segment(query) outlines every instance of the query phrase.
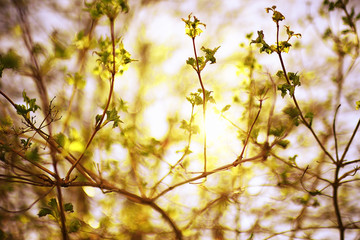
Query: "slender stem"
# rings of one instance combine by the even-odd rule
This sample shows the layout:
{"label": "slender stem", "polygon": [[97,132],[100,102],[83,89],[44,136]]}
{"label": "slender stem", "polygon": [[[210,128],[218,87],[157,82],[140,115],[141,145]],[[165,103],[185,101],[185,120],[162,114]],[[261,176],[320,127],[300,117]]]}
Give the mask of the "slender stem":
{"label": "slender stem", "polygon": [[250,137],[250,135],[255,124],[260,114],[262,107],[262,101],[264,100],[260,100],[260,104],[259,109],[255,118],[247,134],[247,138],[246,139],[241,153],[234,163],[233,162],[234,166],[235,166],[239,164],[238,161],[241,160],[242,160],[244,153]]}
{"label": "slender stem", "polygon": [[342,164],[348,151],[353,140],[360,126],[360,119],[359,119],[356,126],[350,139],[346,147],[340,160],[341,165]]}
{"label": "slender stem", "polygon": [[338,146],[337,138],[336,129],[336,117],[339,109],[341,105],[337,105],[339,106],[337,107],[334,115],[333,124],[333,131],[335,146],[336,157],[336,161],[339,162]]}
{"label": "slender stem", "polygon": [[108,94],[107,102],[104,109],[103,113],[101,116],[100,120],[97,124],[89,140],[88,141],[86,146],[84,150],[81,155],[71,167],[68,172],[66,176],[66,181],[68,181],[72,172],[83,157],[88,149],[96,134],[101,128],[101,124],[102,124],[111,101],[113,92],[115,77],[116,72],[115,59],[115,44],[114,23],[114,19],[110,19],[110,26],[112,45],[112,56],[113,60],[112,67],[110,85],[109,96]]}
{"label": "slender stem", "polygon": [[[299,105],[295,96],[295,89],[294,92],[291,97],[292,97],[294,103],[296,108],[299,112],[299,115],[301,119],[304,124],[310,131],[318,144],[324,153],[334,162],[336,162],[335,161],[331,154],[327,151],[325,147],[321,142],[317,135],[314,131],[311,126],[307,121],[304,116]],[[279,24],[277,23],[277,52],[280,62],[287,84],[291,85],[291,83],[288,77],[284,62],[282,56],[279,45]]]}
{"label": "slender stem", "polygon": [[192,38],[194,53],[196,61],[196,65],[197,69],[196,70],[201,87],[203,96],[203,133],[204,135],[203,140],[203,144],[204,164],[204,170],[202,171],[206,172],[207,170],[207,160],[206,151],[207,153],[206,146],[207,146],[206,141],[206,93],[201,76],[201,72],[197,56],[196,48],[195,43],[195,37],[192,37]]}
{"label": "slender stem", "polygon": [[236,159],[233,163],[227,164],[217,168],[210,171],[204,172],[199,175],[189,179],[185,180],[182,182],[180,182],[169,187],[161,192],[153,198],[151,199],[155,200],[173,189],[183,185],[189,183],[196,181],[200,179],[206,178],[208,176],[219,172],[228,170],[242,163],[258,160],[263,158],[263,154],[260,154],[253,157],[241,159]]}
{"label": "slender stem", "polygon": [[333,204],[338,225],[339,233],[340,240],[344,240],[345,238],[345,228],[343,225],[340,209],[339,205],[338,196],[338,190],[340,185],[338,176],[340,169],[340,165],[339,163],[336,167],[335,174],[334,173],[333,192]]}

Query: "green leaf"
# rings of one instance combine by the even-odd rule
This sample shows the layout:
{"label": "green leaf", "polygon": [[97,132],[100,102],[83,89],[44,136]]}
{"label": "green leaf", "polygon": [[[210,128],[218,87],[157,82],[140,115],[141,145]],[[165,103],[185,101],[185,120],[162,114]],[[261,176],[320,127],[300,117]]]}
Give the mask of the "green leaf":
{"label": "green leaf", "polygon": [[128,112],[128,107],[127,102],[120,98],[120,104],[119,102],[120,107],[119,105],[120,110],[124,112]]}
{"label": "green leaf", "polygon": [[232,105],[227,105],[224,107],[223,108],[221,111],[221,113],[223,113],[229,110],[231,106]]}
{"label": "green leaf", "polygon": [[101,114],[97,114],[95,118],[96,121],[95,126],[97,126],[100,121],[102,117],[102,115]]}
{"label": "green leaf", "polygon": [[85,79],[84,79],[83,75],[79,74],[81,73],[76,72],[75,74],[67,74],[66,81],[71,85],[75,85],[77,88],[82,89],[85,87],[86,83]]}
{"label": "green leaf", "polygon": [[264,39],[264,34],[262,30],[261,31],[257,31],[258,35],[258,37],[254,40],[252,40],[250,44],[257,43],[255,44],[260,44],[263,46],[260,49],[260,53],[265,52],[269,54],[274,53],[272,52],[276,51],[276,47],[275,46],[271,46],[266,43]]}
{"label": "green leaf", "polygon": [[277,137],[281,137],[284,133],[286,129],[286,127],[284,126],[277,126],[279,127],[272,128],[270,129],[269,134],[274,136]]}
{"label": "green leaf", "polygon": [[292,157],[289,157],[289,161],[292,165],[297,166],[296,162],[296,158],[299,156],[297,154]]}
{"label": "green leaf", "polygon": [[360,100],[355,102],[357,103],[356,104],[355,109],[358,110],[360,109]]}
{"label": "green leaf", "polygon": [[[212,91],[205,90],[205,100],[206,102],[215,103],[215,99],[210,95],[214,92]],[[201,93],[202,93],[202,89],[198,89],[198,92]]]}
{"label": "green leaf", "polygon": [[53,209],[57,209],[57,202],[55,198],[51,198],[49,202],[48,203],[49,206]]}
{"label": "green leaf", "polygon": [[185,23],[185,33],[192,38],[194,38],[202,33],[202,28],[201,30],[200,26],[203,26],[205,29],[206,27],[207,26],[194,16],[193,17],[193,21],[191,21],[192,13],[188,15],[188,19],[187,20],[183,18],[182,19]]}
{"label": "green leaf", "polygon": [[[20,68],[22,61],[21,62],[21,58],[13,49],[9,49],[6,54],[0,54],[0,69],[2,73],[3,68],[4,69],[12,69],[16,70]],[[1,77],[1,74],[0,75]]]}
{"label": "green leaf", "polygon": [[198,134],[200,131],[200,130],[199,126],[185,120],[182,120],[181,123],[180,128],[185,130],[190,133],[194,134]]}
{"label": "green leaf", "polygon": [[213,49],[209,49],[204,47],[201,47],[201,49],[205,54],[205,62],[211,61],[210,62],[210,64],[212,64],[216,63],[216,59],[215,56],[214,56],[217,51],[220,47],[220,46]]}
{"label": "green leaf", "polygon": [[288,75],[290,82],[291,80],[294,86],[301,86],[300,79],[298,75],[296,74],[298,73],[289,72]]}
{"label": "green leaf", "polygon": [[286,149],[288,145],[290,142],[289,140],[281,140],[276,143],[276,144],[280,146],[285,149]]}
{"label": "green leaf", "polygon": [[71,233],[79,231],[79,230],[81,226],[81,222],[77,219],[72,219],[69,226],[69,233]]}
{"label": "green leaf", "polygon": [[316,190],[312,191],[309,191],[309,193],[311,196],[315,196],[323,194],[320,192],[322,191]]}
{"label": "green leaf", "polygon": [[309,121],[309,125],[311,126],[313,121],[314,113],[310,112],[306,113],[304,117],[308,119]]}
{"label": "green leaf", "polygon": [[30,142],[31,140],[30,136],[29,139],[28,137],[25,141],[25,139],[21,139],[20,141],[22,146],[23,146],[24,149],[26,149],[30,147],[31,147],[32,143]]}
{"label": "green leaf", "polygon": [[43,217],[49,214],[52,215],[53,215],[53,213],[51,209],[46,207],[42,208],[41,209],[37,215],[40,217]]}
{"label": "green leaf", "polygon": [[293,122],[295,126],[298,126],[300,123],[299,116],[299,112],[297,108],[289,106],[289,107],[284,108],[283,111],[285,114],[289,116],[289,117]]}
{"label": "green leaf", "polygon": [[37,104],[36,106],[36,99],[30,99],[26,94],[25,89],[22,94],[24,101],[26,104],[26,106],[24,105],[15,104],[15,108],[16,108],[18,114],[26,118],[30,118],[29,112],[33,112],[35,113],[37,109],[41,109],[40,108]]}
{"label": "green leaf", "polygon": [[197,61],[193,58],[191,57],[190,56],[186,62],[186,64],[187,64],[191,66],[197,71],[196,62]]}
{"label": "green leaf", "polygon": [[74,212],[72,203],[65,203],[64,206],[64,210],[67,212]]}
{"label": "green leaf", "polygon": [[66,142],[66,137],[63,133],[59,133],[54,135],[54,139],[57,144],[59,144],[59,146],[64,147]]}
{"label": "green leaf", "polygon": [[113,124],[113,128],[118,127],[120,123],[124,123],[120,120],[120,116],[119,118],[118,113],[116,109],[114,108],[111,110],[106,111],[107,118],[106,121],[112,122],[110,121],[114,122]]}
{"label": "green leaf", "polygon": [[33,149],[26,151],[25,156],[28,160],[32,161],[36,161],[35,162],[40,160],[40,156],[38,151],[39,151],[38,147],[34,147]]}
{"label": "green leaf", "polygon": [[291,97],[292,96],[293,96],[295,88],[293,87],[295,86],[290,85],[286,83],[284,84],[282,84],[278,85],[277,89],[281,91],[281,95],[283,99],[286,95],[288,91]]}
{"label": "green leaf", "polygon": [[202,103],[202,97],[200,95],[202,91],[194,93],[192,93],[191,92],[189,97],[186,97],[186,98],[193,106],[196,105],[201,105]]}

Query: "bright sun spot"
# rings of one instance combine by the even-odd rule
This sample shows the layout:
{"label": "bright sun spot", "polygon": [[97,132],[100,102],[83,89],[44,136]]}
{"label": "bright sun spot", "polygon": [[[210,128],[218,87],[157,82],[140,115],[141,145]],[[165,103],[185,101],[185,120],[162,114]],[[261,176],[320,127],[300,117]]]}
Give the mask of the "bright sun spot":
{"label": "bright sun spot", "polygon": [[227,128],[227,124],[226,120],[221,117],[220,113],[216,113],[215,109],[212,108],[208,108],[206,114],[206,135],[209,143],[216,142],[220,141],[218,140],[225,137],[224,136],[228,135],[226,134],[228,130]]}

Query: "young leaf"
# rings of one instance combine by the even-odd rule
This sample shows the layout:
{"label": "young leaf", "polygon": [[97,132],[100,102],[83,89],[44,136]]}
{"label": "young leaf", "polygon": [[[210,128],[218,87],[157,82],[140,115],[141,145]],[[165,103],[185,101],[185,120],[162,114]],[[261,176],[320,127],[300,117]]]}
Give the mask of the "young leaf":
{"label": "young leaf", "polygon": [[200,28],[201,24],[205,29],[206,27],[207,26],[194,16],[193,17],[193,21],[191,21],[192,13],[188,15],[188,19],[186,21],[183,17],[181,20],[185,22],[185,30],[186,34],[192,38],[194,38],[202,33],[202,29]]}
{"label": "young leaf", "polygon": [[49,206],[53,209],[57,209],[57,202],[55,198],[51,198],[49,202],[48,203]]}
{"label": "young leaf", "polygon": [[[215,99],[210,95],[214,92],[212,91],[205,90],[205,100],[206,102],[215,103]],[[198,89],[198,92],[202,92],[202,90],[200,89]]]}
{"label": "young leaf", "polygon": [[257,31],[258,35],[258,37],[254,40],[252,40],[250,44],[256,43],[257,44],[262,44],[262,47],[260,49],[260,53],[265,52],[269,54],[273,53],[274,51],[274,49],[266,43],[264,39],[264,35],[263,30],[259,30],[261,31]]}
{"label": "young leaf", "polygon": [[201,47],[201,49],[205,54],[205,62],[211,61],[210,62],[210,64],[212,64],[216,63],[216,59],[214,55],[215,55],[216,51],[220,48],[220,46],[213,49],[209,49],[204,47]]}
{"label": "young leaf", "polygon": [[289,72],[288,75],[290,81],[292,81],[293,85],[296,86],[301,86],[301,84],[299,76],[298,77],[297,73]]}
{"label": "young leaf", "polygon": [[310,112],[309,112],[305,114],[307,115],[303,116],[309,120],[309,125],[311,126],[313,121],[314,113]]}
{"label": "young leaf", "polygon": [[38,152],[39,151],[38,147],[34,147],[33,149],[26,151],[25,156],[25,157],[31,161],[34,161],[35,162],[40,160],[40,156]]}
{"label": "young leaf", "polygon": [[54,139],[57,144],[59,144],[59,146],[64,147],[66,142],[66,137],[63,133],[59,133],[54,135]]}
{"label": "young leaf", "polygon": [[360,100],[358,101],[356,101],[356,105],[355,109],[358,110],[360,109]]}
{"label": "young leaf", "polygon": [[69,226],[69,233],[71,233],[79,231],[79,230],[81,226],[81,224],[79,220],[77,219],[72,219]]}
{"label": "young leaf", "polygon": [[114,108],[110,111],[111,110],[106,111],[107,119],[105,120],[109,122],[111,121],[115,122],[113,124],[113,128],[118,127],[120,123],[124,123],[120,120],[120,116],[119,118],[118,113],[116,109]]}
{"label": "young leaf", "polygon": [[231,106],[232,105],[226,105],[221,111],[221,113],[223,113],[229,110]]}
{"label": "young leaf", "polygon": [[52,215],[53,215],[53,213],[51,209],[46,207],[42,208],[41,209],[37,215],[40,217],[43,217],[49,214]]}
{"label": "young leaf", "polygon": [[289,140],[281,140],[276,143],[276,144],[280,146],[285,149],[286,149],[288,145],[290,142]]}
{"label": "young leaf", "polygon": [[72,203],[65,203],[64,206],[64,210],[67,212],[74,212]]}
{"label": "young leaf", "polygon": [[[0,69],[1,71],[4,69],[11,69],[18,70],[21,65],[21,57],[12,49],[11,49],[5,54],[0,54]],[[1,74],[0,76],[1,78]]]}
{"label": "young leaf", "polygon": [[271,10],[273,13],[273,14],[272,18],[274,22],[278,23],[279,21],[283,21],[285,18],[280,12],[275,10],[276,8],[276,6],[272,6],[271,8],[267,8],[265,9],[268,14]]}

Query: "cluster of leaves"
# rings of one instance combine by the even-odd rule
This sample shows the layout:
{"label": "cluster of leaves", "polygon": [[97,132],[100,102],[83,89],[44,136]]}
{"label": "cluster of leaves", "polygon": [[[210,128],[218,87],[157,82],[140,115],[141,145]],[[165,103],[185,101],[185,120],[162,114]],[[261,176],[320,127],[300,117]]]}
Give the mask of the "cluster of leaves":
{"label": "cluster of leaves", "polygon": [[0,79],[2,76],[3,70],[6,69],[12,69],[17,70],[21,65],[21,58],[13,49],[9,49],[6,54],[0,54]]}
{"label": "cluster of leaves", "polygon": [[[294,95],[295,89],[297,86],[301,86],[300,77],[296,74],[298,73],[288,72],[288,77],[291,82],[289,85],[288,83],[280,84],[278,86],[278,90],[282,92],[281,93],[282,98],[284,98],[288,92],[291,97],[295,96]],[[283,80],[286,81],[286,79],[283,71],[279,71],[275,74],[278,78]]]}
{"label": "cluster of leaves", "polygon": [[[60,223],[60,215],[59,210],[58,203],[55,198],[51,198],[47,204],[47,206],[41,208],[37,215],[40,217],[44,217],[48,215],[52,217],[53,219],[59,223]],[[70,222],[68,226],[68,232],[71,233],[79,231],[81,224],[79,220],[75,218],[70,221]],[[64,211],[68,213],[72,213],[74,212],[72,203],[65,203],[63,207],[64,207]]]}
{"label": "cluster of leaves", "polygon": [[[169,129],[162,139],[147,137],[139,120],[142,110],[140,106],[144,103],[140,92],[133,109],[121,120],[118,111],[128,112],[126,101],[111,102],[115,74],[122,74],[132,60],[130,54],[124,49],[121,39],[114,36],[114,19],[121,12],[128,12],[127,1],[115,0],[96,0],[91,3],[84,3],[94,23],[105,14],[110,21],[111,37],[101,38],[97,43],[81,30],[76,37],[75,44],[79,50],[90,50],[98,45],[97,58],[98,67],[93,72],[102,85],[101,79],[110,80],[110,91],[102,114],[95,115],[95,124],[90,135],[88,129],[75,130],[77,122],[86,126],[87,119],[75,119],[73,127],[64,126],[62,132],[54,135],[46,134],[46,130],[29,125],[37,132],[31,137],[20,132],[20,149],[12,149],[0,139],[0,159],[5,165],[7,157],[19,154],[4,171],[10,175],[3,177],[1,172],[1,180],[15,179],[13,183],[40,184],[29,177],[42,180],[40,186],[76,189],[74,196],[67,194],[65,198],[79,199],[78,204],[84,210],[76,216],[92,215],[89,205],[91,194],[86,191],[89,186],[100,189],[104,193],[117,192],[126,201],[120,201],[113,193],[100,200],[93,198],[98,208],[104,207],[99,227],[87,232],[80,220],[70,215],[67,220],[62,215],[75,212],[72,202],[63,204],[61,197],[51,199],[38,213],[38,217],[48,216],[69,233],[86,234],[86,239],[93,233],[104,239],[142,239],[148,235],[160,239],[183,238],[182,233],[193,239],[204,237],[209,231],[215,239],[236,238],[262,238],[269,234],[280,235],[288,232],[276,233],[277,229],[263,224],[269,219],[273,222],[283,217],[279,222],[296,223],[296,228],[289,228],[295,239],[302,233],[311,232],[302,225],[308,218],[311,223],[326,219],[322,216],[329,212],[327,199],[335,199],[328,187],[338,188],[341,184],[349,184],[342,180],[357,173],[358,167],[333,180],[323,173],[325,156],[321,155],[314,170],[297,164],[297,154],[287,157],[281,157],[281,150],[288,148],[291,144],[287,138],[293,127],[304,123],[317,138],[312,128],[314,113],[310,112],[304,113],[296,102],[295,89],[301,85],[299,73],[285,71],[285,67],[276,73],[276,84],[269,73],[272,85],[260,83],[253,72],[260,68],[251,49],[244,55],[241,68],[246,68],[248,75],[245,84],[240,86],[248,95],[234,98],[234,103],[225,105],[220,112],[223,118],[226,111],[230,115],[240,109],[243,115],[234,122],[228,119],[230,123],[238,132],[238,145],[244,146],[234,162],[212,161],[208,172],[206,168],[206,136],[204,143],[204,171],[190,172],[188,168],[192,162],[198,161],[198,156],[190,156],[191,135],[199,133],[201,128],[195,123],[194,108],[202,105],[205,123],[206,103],[215,103],[212,91],[206,90],[200,74],[208,63],[216,63],[215,55],[219,47],[212,49],[201,47],[204,56],[197,57],[194,39],[201,34],[206,25],[190,14],[184,22],[186,34],[192,39],[195,57],[191,57],[186,61],[197,73],[201,87],[186,98],[192,107],[190,120],[180,120],[180,127],[187,135],[187,144],[182,151],[183,155],[174,163],[172,154],[165,155],[169,146],[173,147],[183,136],[173,129],[175,120],[168,120]],[[290,50],[290,38],[302,36],[285,27],[288,38],[270,45],[264,40],[264,31],[258,31],[258,37],[250,42],[258,45],[261,52],[281,54]],[[249,194],[252,179],[264,174],[268,174],[266,186],[271,186],[273,195],[269,201],[258,194]],[[16,112],[27,119],[40,108],[36,103],[36,99],[29,99],[24,90],[23,95],[25,105],[15,105]],[[74,86],[74,92],[83,89],[86,83],[85,74],[81,71],[63,75],[67,83]],[[189,206],[184,204],[187,192],[174,192],[189,183],[202,183],[195,186],[199,201]],[[276,110],[276,85],[280,81],[277,87],[283,99],[288,93],[295,105],[284,107],[283,112]],[[266,9],[276,24],[279,36],[279,22],[286,19],[274,6]],[[126,157],[104,159],[113,146],[119,147]],[[240,225],[240,218],[249,214],[257,220],[248,228]],[[1,59],[0,70],[7,68],[16,68],[16,64],[10,64],[8,54]],[[7,131],[11,123],[0,117],[0,136]],[[163,217],[173,231],[165,230],[157,215],[150,211],[149,206]],[[121,135],[114,134],[113,129],[99,130],[109,123],[120,129]],[[340,6],[346,1],[331,2],[324,1],[332,8],[347,9]],[[25,162],[37,167],[36,172],[32,172],[16,162]],[[89,156],[92,150],[95,156],[99,151],[102,159],[96,164]],[[282,214],[283,205],[297,203],[296,209],[288,208],[286,213]],[[65,57],[60,45],[56,45],[56,56]],[[70,162],[71,168],[67,172],[66,178],[62,179],[57,169],[65,173]],[[346,167],[341,161],[333,165],[338,170]],[[73,168],[80,177],[69,178]],[[48,168],[48,160],[55,155],[52,167]],[[323,190],[318,182],[324,181],[327,186]],[[351,12],[349,20],[354,21],[356,17]],[[278,192],[282,201],[274,201]],[[318,208],[311,213],[307,207]],[[300,215],[288,220],[293,213]],[[303,185],[312,182],[310,189]],[[261,206],[257,209],[257,195]],[[328,146],[319,141],[323,149]],[[317,200],[324,196],[328,197],[323,201]],[[249,34],[245,37],[250,40],[253,34]],[[107,235],[113,228],[116,233]],[[306,238],[313,238],[312,231]],[[39,164],[40,154],[44,161]],[[42,184],[44,180],[49,180],[47,185]],[[165,194],[168,201],[162,201]],[[355,226],[350,220],[348,226]],[[98,144],[91,143],[96,138]],[[311,230],[318,231],[315,225]],[[264,106],[266,114],[261,112]],[[212,154],[210,159],[218,157]],[[64,233],[62,239],[68,239]],[[360,108],[359,100],[356,107]],[[321,154],[327,154],[325,149]]]}
{"label": "cluster of leaves", "polygon": [[36,111],[37,110],[41,108],[36,104],[36,98],[34,98],[30,99],[27,95],[25,90],[24,89],[22,94],[25,105],[15,104],[15,107],[18,114],[22,116],[26,119],[30,119],[30,112],[31,112],[35,113]]}
{"label": "cluster of leaves", "polygon": [[[99,57],[96,61],[100,64],[94,70],[94,74],[98,74],[104,79],[110,79],[112,73],[119,74],[121,75],[128,68],[128,64],[134,61],[131,57],[130,53],[124,48],[121,38],[117,38],[114,43],[108,36],[104,39],[101,37],[98,42],[98,44],[100,51],[93,52]],[[115,64],[113,61],[113,43],[115,46]]]}
{"label": "cluster of leaves", "polygon": [[[106,113],[106,119],[102,124],[100,127],[101,128],[103,127],[110,122],[113,122],[113,128],[118,127],[120,123],[124,123],[122,122],[124,121],[120,120],[120,116],[118,115],[118,111],[114,108],[111,110],[107,110]],[[95,116],[96,122],[96,126],[98,125],[102,117],[103,116],[99,114]]]}
{"label": "cluster of leaves", "polygon": [[185,28],[185,32],[189,37],[194,38],[201,35],[200,34],[204,31],[199,27],[202,26],[205,28],[206,28],[206,24],[202,23],[196,16],[193,16],[193,21],[191,20],[192,14],[189,14],[187,20],[183,18],[182,17],[182,21],[184,21],[186,25]]}
{"label": "cluster of leaves", "polygon": [[[260,53],[265,52],[269,54],[271,54],[275,51],[278,55],[282,52],[283,52],[287,53],[290,49],[291,45],[290,40],[294,36],[298,38],[301,37],[301,33],[293,33],[295,32],[290,30],[290,26],[285,26],[288,37],[285,41],[281,41],[277,40],[278,42],[275,44],[269,45],[264,39],[264,35],[263,30],[258,31],[258,37],[250,42],[253,43],[261,45],[260,49]],[[272,20],[276,23],[277,27],[279,27],[279,22],[284,20],[286,18],[280,12],[276,10],[276,6],[272,6],[271,8],[265,8],[268,13],[271,11],[273,12]]]}
{"label": "cluster of leaves", "polygon": [[[216,52],[220,47],[217,47],[213,49],[209,49],[204,47],[201,47],[201,50],[205,53],[205,57],[203,56],[198,57],[196,61],[195,59],[191,57],[185,62],[189,65],[192,66],[195,71],[202,71],[208,62],[210,62],[210,64],[212,64],[216,63],[216,59],[214,56]],[[199,70],[198,68],[199,65]]]}
{"label": "cluster of leaves", "polygon": [[105,15],[110,19],[113,20],[117,17],[120,12],[122,12],[126,13],[129,11],[129,7],[127,1],[123,0],[96,0],[90,3],[85,2],[86,9],[85,10],[89,12],[91,17],[94,19],[98,19]]}
{"label": "cluster of leaves", "polygon": [[[203,98],[201,97],[202,91],[202,89],[198,89],[197,92],[191,93],[190,94],[187,98],[186,96],[187,101],[191,103],[192,106],[201,105],[203,104]],[[215,103],[215,100],[212,95],[213,91],[210,91],[206,90],[205,93],[205,102]]]}

